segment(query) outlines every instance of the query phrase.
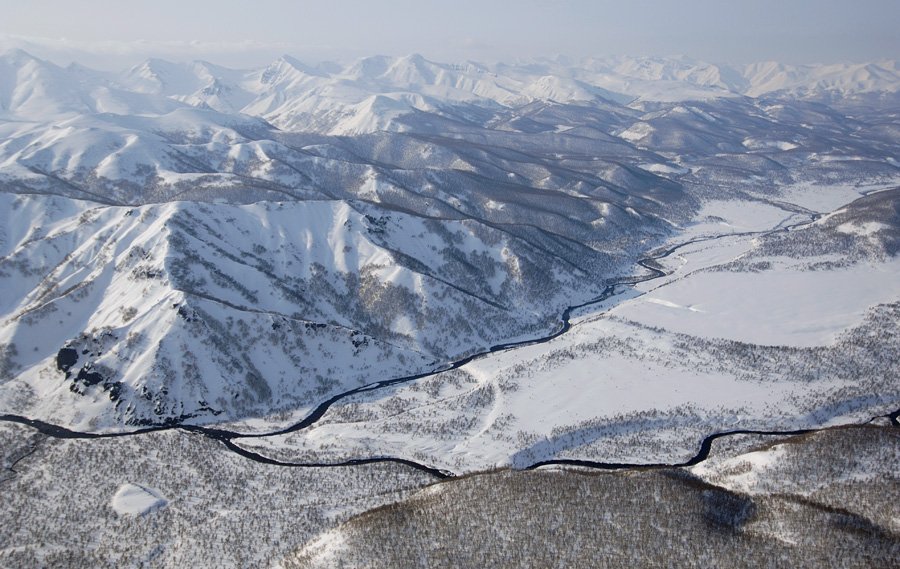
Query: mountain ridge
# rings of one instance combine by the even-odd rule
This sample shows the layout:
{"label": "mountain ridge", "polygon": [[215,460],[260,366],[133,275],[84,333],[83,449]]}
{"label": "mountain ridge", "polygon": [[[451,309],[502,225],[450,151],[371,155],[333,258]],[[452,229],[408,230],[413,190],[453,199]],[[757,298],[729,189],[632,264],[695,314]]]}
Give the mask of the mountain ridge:
{"label": "mountain ridge", "polygon": [[[801,98],[842,97],[868,93],[897,93],[899,81],[896,62],[888,60],[860,64],[796,65],[766,62],[734,66],[716,65],[689,59],[641,58],[589,58],[570,66],[549,62],[521,65],[449,64],[430,61],[418,54],[399,57],[382,56],[363,58],[343,67],[331,64],[314,67],[286,55],[263,67],[248,70],[230,69],[203,61],[176,63],[151,58],[122,73],[89,72],[83,67],[62,68],[18,49],[0,54],[0,84],[8,89],[13,80],[11,72],[30,66],[28,73],[48,75],[47,81],[92,82],[88,87],[162,96],[193,106],[204,104],[216,109],[257,115],[282,128],[295,129],[301,125],[289,118],[300,113],[322,112],[322,95],[331,101],[342,100],[341,108],[357,105],[372,95],[420,94],[426,99],[410,105],[410,109],[434,107],[427,99],[459,103],[472,102],[508,106],[535,100],[574,101],[625,98],[653,101],[700,100],[725,96],[760,97],[784,92]],[[47,96],[42,112],[79,112],[75,101],[59,101]],[[15,102],[6,97],[3,110],[26,116],[35,113],[23,101]],[[287,107],[272,103],[273,93],[283,93]],[[336,125],[329,132],[334,134],[351,132]]]}

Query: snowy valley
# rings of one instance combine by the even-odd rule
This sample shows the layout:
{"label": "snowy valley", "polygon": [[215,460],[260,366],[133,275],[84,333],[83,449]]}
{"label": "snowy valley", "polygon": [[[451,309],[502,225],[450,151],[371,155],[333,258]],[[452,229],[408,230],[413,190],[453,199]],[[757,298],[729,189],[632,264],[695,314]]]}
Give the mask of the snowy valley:
{"label": "snowy valley", "polygon": [[[615,564],[651,535],[672,549],[672,561],[706,559],[684,535],[701,535],[737,565],[778,559],[794,566],[815,566],[845,556],[851,566],[876,566],[900,553],[899,520],[887,513],[898,496],[900,376],[900,74],[894,61],[835,65],[715,65],[685,58],[548,59],[516,64],[436,63],[417,55],[309,65],[287,56],[257,70],[151,60],[119,73],[52,64],[20,50],[0,55],[0,478],[12,504],[0,511],[0,566],[394,567],[420,554],[419,566],[464,566],[477,558],[511,566],[531,558],[538,566]],[[573,548],[552,536],[561,523],[605,546]],[[530,529],[549,547],[507,551],[504,540]],[[804,463],[833,464],[820,478]],[[853,448],[855,460],[839,461],[837,448]],[[488,531],[485,541],[447,537]],[[637,514],[658,508],[662,522]],[[398,534],[417,536],[387,548]],[[539,503],[555,505],[543,520]]]}

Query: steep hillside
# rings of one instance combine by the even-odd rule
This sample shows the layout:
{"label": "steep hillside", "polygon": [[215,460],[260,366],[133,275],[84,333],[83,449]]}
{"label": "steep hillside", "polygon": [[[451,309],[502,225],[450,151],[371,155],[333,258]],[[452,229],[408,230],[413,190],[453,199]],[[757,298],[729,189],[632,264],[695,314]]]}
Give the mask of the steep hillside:
{"label": "steep hillside", "polygon": [[599,287],[582,284],[588,272],[516,235],[471,219],[439,220],[379,209],[358,201],[269,202],[240,206],[180,202],[132,208],[99,206],[67,199],[0,195],[4,213],[0,275],[5,293],[2,302],[3,388],[6,411],[20,410],[76,425],[145,424],[195,419],[232,418],[302,409],[331,394],[378,380],[417,372],[508,338],[553,329],[560,309],[573,299],[597,294]]}

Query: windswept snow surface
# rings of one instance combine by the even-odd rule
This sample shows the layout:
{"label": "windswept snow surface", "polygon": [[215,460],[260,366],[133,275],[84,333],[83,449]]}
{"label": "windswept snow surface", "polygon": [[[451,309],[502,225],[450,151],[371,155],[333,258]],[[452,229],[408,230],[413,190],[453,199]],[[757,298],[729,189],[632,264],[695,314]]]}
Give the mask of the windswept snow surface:
{"label": "windswept snow surface", "polygon": [[167,500],[159,495],[157,491],[138,485],[130,483],[126,483],[119,487],[112,499],[110,505],[117,514],[122,515],[145,515],[157,510],[163,508],[167,505]]}
{"label": "windswept snow surface", "polygon": [[648,291],[645,295],[611,311],[612,315],[646,325],[662,327],[674,332],[733,340],[763,345],[812,346],[830,344],[841,333],[860,322],[870,306],[900,298],[900,260],[896,259],[889,263],[819,272],[786,267],[780,270],[763,271],[748,278],[746,274],[727,272],[707,272],[695,274],[664,287]]}

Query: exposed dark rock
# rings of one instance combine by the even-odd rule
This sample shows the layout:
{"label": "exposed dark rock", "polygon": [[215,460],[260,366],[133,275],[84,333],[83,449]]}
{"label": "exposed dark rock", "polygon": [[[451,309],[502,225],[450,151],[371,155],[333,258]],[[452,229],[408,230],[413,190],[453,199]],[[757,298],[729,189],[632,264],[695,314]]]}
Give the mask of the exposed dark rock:
{"label": "exposed dark rock", "polygon": [[60,349],[57,355],[57,369],[64,372],[67,378],[69,377],[69,370],[78,362],[78,353],[76,349],[65,347]]}

